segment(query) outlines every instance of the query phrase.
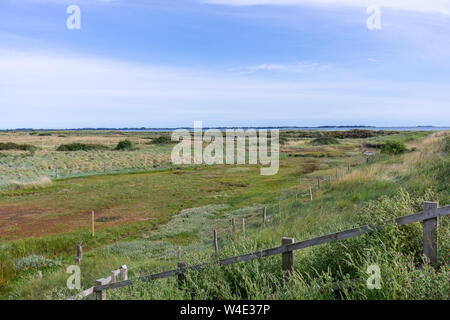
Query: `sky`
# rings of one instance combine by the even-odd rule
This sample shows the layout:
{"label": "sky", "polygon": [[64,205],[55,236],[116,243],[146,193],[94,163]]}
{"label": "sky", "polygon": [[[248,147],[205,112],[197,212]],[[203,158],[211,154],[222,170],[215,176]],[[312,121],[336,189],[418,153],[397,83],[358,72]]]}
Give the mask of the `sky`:
{"label": "sky", "polygon": [[[335,125],[413,126],[418,125],[450,126],[450,0],[230,0],[0,0],[0,129],[25,128],[144,127],[192,127],[195,120],[203,121],[204,126],[310,126]],[[80,7],[80,29],[68,29],[65,22],[72,15],[66,11],[71,4]],[[366,22],[374,13],[367,8],[373,5],[380,7],[380,29],[369,29]]]}

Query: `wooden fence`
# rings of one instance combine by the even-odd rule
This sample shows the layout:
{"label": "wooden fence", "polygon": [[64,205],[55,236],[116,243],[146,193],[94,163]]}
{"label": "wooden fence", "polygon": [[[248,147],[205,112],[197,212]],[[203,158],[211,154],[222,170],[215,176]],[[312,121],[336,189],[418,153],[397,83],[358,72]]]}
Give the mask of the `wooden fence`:
{"label": "wooden fence", "polygon": [[[213,264],[224,266],[226,265],[282,254],[282,270],[288,272],[294,272],[294,251],[322,244],[344,239],[359,236],[371,232],[384,229],[389,225],[394,223],[399,226],[405,225],[417,222],[422,222],[423,228],[423,252],[428,258],[429,262],[433,263],[437,263],[438,245],[437,231],[439,216],[444,216],[450,214],[450,206],[439,207],[437,202],[423,202],[423,211],[409,215],[399,217],[390,222],[386,222],[380,225],[365,225],[355,228],[321,236],[297,242],[292,238],[283,237],[282,241],[280,246],[240,255],[219,260],[212,263]],[[183,280],[185,273],[191,270],[200,271],[210,267],[211,263],[207,263],[200,265],[188,266],[183,262],[178,262],[178,268],[160,273],[142,276],[135,279],[129,280],[125,277],[121,277],[118,283],[112,273],[110,277],[103,279],[96,280],[96,285],[80,294],[76,297],[83,297],[94,293],[97,300],[106,300],[106,290],[111,289],[128,286],[138,281],[147,281],[171,277],[177,275],[179,280]],[[124,270],[126,276],[126,265]]]}

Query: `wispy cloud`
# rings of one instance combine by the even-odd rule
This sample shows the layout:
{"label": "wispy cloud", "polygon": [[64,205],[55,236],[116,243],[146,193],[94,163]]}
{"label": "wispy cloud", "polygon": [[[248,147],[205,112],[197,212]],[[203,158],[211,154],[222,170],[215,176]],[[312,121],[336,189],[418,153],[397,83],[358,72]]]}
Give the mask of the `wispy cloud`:
{"label": "wispy cloud", "polygon": [[[247,75],[237,75],[229,73],[209,72],[204,70],[177,68],[84,56],[73,56],[42,52],[23,52],[0,50],[0,128],[29,127],[131,126],[167,126],[190,125],[194,119],[202,119],[209,125],[291,124],[308,125],[334,123],[339,119],[339,123],[362,122],[369,124],[383,124],[383,117],[387,114],[402,114],[400,124],[409,123],[419,124],[424,121],[436,123],[435,114],[439,112],[441,120],[450,118],[447,102],[450,97],[445,86],[437,86],[432,84],[379,81],[341,74],[326,78],[292,77],[259,77],[258,73]],[[254,70],[276,70],[303,69],[304,65],[266,65],[255,66]],[[307,68],[320,67],[312,63]],[[430,113],[428,108],[432,108],[436,112]]]}
{"label": "wispy cloud", "polygon": [[262,64],[254,66],[247,67],[243,73],[254,73],[258,71],[291,72],[296,73],[300,73],[320,71],[328,69],[331,66],[327,65],[313,62],[305,61],[307,62],[301,62],[294,64]]}
{"label": "wispy cloud", "polygon": [[371,0],[201,0],[204,2],[212,4],[217,4],[239,6],[270,5],[296,5],[319,6],[324,6],[331,7],[329,6],[362,7],[368,8],[367,7],[374,4],[383,7],[394,9],[413,11],[424,13],[438,13],[448,15],[450,15],[450,1],[446,0],[378,0],[375,1]]}

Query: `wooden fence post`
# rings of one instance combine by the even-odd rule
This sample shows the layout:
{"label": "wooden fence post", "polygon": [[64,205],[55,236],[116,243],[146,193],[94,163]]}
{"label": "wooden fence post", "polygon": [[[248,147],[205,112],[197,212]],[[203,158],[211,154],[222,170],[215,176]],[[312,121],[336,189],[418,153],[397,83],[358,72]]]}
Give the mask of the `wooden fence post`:
{"label": "wooden fence post", "polygon": [[[95,292],[95,299],[98,300],[106,300],[106,290],[98,290],[100,291],[94,290]],[[96,280],[96,286],[102,285],[106,285],[107,284],[107,280],[103,278],[101,279]]]}
{"label": "wooden fence post", "polygon": [[246,230],[245,219],[244,217],[242,220],[242,221],[243,236],[245,237]]}
{"label": "wooden fence post", "polygon": [[79,242],[77,245],[77,251],[76,264],[77,264],[81,265],[82,259],[82,242]]}
{"label": "wooden fence post", "polygon": [[185,275],[187,264],[188,263],[183,262],[179,261],[181,262],[178,262],[178,266],[179,272],[177,276],[178,284],[180,288],[182,287],[184,282],[186,278]]}
{"label": "wooden fence post", "polygon": [[182,256],[182,251],[181,247],[178,247],[178,261],[180,261]]}
{"label": "wooden fence post", "polygon": [[[282,254],[282,268],[283,272],[287,275],[293,272],[294,270],[294,265],[295,261],[294,252],[292,251],[288,251],[283,253]],[[282,243],[280,244],[284,245],[282,246],[291,244],[295,243],[293,238],[283,237],[282,239]]]}
{"label": "wooden fence post", "polygon": [[58,166],[56,166],[56,172],[55,170],[56,179],[58,179]]}
{"label": "wooden fence post", "polygon": [[219,250],[218,243],[217,235],[217,231],[215,228],[214,231],[214,243],[215,251],[217,254]]}
{"label": "wooden fence post", "polygon": [[235,231],[235,218],[233,217],[231,221],[232,223],[232,234],[234,237]]}
{"label": "wooden fence post", "polygon": [[119,270],[120,270],[120,281],[124,281],[128,280],[128,269],[126,265],[122,265],[124,266],[121,266]]}
{"label": "wooden fence post", "polygon": [[[438,239],[437,235],[438,221],[438,217],[433,217],[435,218],[427,219],[422,221],[423,233],[423,252],[428,258],[431,263],[437,263],[438,247]],[[425,201],[427,202],[423,202],[423,209],[424,211],[436,209],[438,208],[438,202],[431,202]]]}
{"label": "wooden fence post", "polygon": [[95,213],[96,212],[92,211],[91,216],[91,227],[92,237],[96,236],[95,235]]}
{"label": "wooden fence post", "polygon": [[318,188],[319,190],[320,188],[320,178],[317,178]]}
{"label": "wooden fence post", "polygon": [[313,198],[312,189],[310,185],[309,191],[310,195],[310,199],[312,202]]}
{"label": "wooden fence post", "polygon": [[338,180],[338,169],[336,166],[336,180]]}
{"label": "wooden fence post", "polygon": [[115,283],[116,281],[116,273],[113,269],[113,271],[111,271],[111,283]]}
{"label": "wooden fence post", "polygon": [[266,206],[264,206],[263,213],[263,224],[266,225]]}

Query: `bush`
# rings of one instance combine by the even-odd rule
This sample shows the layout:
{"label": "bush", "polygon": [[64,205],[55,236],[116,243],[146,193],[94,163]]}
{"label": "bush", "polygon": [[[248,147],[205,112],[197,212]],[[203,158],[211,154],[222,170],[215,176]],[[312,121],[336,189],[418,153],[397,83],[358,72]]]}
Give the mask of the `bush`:
{"label": "bush", "polygon": [[152,139],[151,144],[169,144],[176,143],[176,141],[172,141],[170,136],[164,135]]}
{"label": "bush", "polygon": [[25,271],[42,269],[49,268],[62,265],[60,261],[56,260],[48,259],[43,256],[39,255],[35,255],[33,254],[16,261],[15,266],[16,271]]}
{"label": "bush", "polygon": [[408,150],[406,146],[403,142],[396,140],[389,140],[391,141],[387,141],[385,145],[383,146],[381,151],[382,153],[393,154],[402,154],[408,151]]}
{"label": "bush", "polygon": [[339,144],[339,142],[336,138],[324,136],[320,137],[319,137],[311,141],[311,144],[318,145],[324,145],[335,144]]}
{"label": "bush", "polygon": [[69,144],[62,144],[55,150],[60,151],[84,151],[103,150],[108,150],[109,148],[103,145],[95,144],[88,144],[76,143],[73,143]]}
{"label": "bush", "polygon": [[17,150],[34,152],[37,148],[35,146],[26,144],[20,145],[15,143],[9,142],[7,143],[0,143],[0,150]]}
{"label": "bush", "polygon": [[133,145],[131,141],[127,139],[119,142],[116,147],[115,150],[131,150],[133,147]]}

